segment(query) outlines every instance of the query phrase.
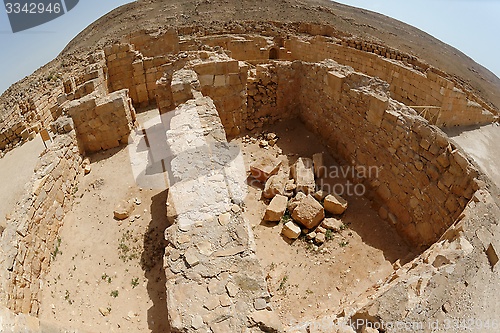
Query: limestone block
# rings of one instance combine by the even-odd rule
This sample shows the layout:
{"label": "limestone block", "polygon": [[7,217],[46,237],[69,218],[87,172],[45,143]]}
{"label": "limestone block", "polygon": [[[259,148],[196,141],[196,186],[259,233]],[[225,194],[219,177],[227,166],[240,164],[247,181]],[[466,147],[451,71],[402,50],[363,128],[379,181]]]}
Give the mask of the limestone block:
{"label": "limestone block", "polygon": [[114,217],[119,220],[123,220],[129,217],[132,213],[134,209],[134,204],[133,202],[129,200],[130,201],[122,200],[117,206],[114,211]]}
{"label": "limestone block", "polygon": [[308,229],[312,229],[318,226],[325,216],[324,210],[320,203],[309,194],[307,197],[300,201],[296,208],[293,210],[292,217],[293,219]]}
{"label": "limestone block", "polygon": [[306,158],[299,158],[296,162],[291,169],[292,176],[297,186],[297,190],[305,193],[306,194],[313,193],[315,189],[315,183],[313,167],[313,160]]}
{"label": "limestone block", "polygon": [[278,172],[282,161],[275,158],[266,156],[250,165],[250,170],[253,177],[254,178],[259,181],[264,182],[271,176]]}
{"label": "limestone block", "polygon": [[322,221],[321,226],[324,228],[328,230],[331,230],[335,232],[338,232],[342,230],[343,223],[341,220],[334,218],[326,218]]}
{"label": "limestone block", "polygon": [[301,232],[301,228],[298,225],[291,221],[290,221],[286,223],[285,223],[282,229],[282,235],[290,239],[296,239],[300,236]]}
{"label": "limestone block", "polygon": [[284,214],[287,208],[288,198],[282,195],[277,194],[271,201],[265,212],[264,219],[264,220],[269,221],[273,221],[277,222],[280,221]]}
{"label": "limestone block", "polygon": [[345,77],[346,76],[338,72],[333,71],[329,71],[328,74],[327,78],[328,86],[330,87],[331,95],[334,99],[338,101],[340,99],[342,90],[342,87]]}
{"label": "limestone block", "polygon": [[335,215],[339,215],[344,213],[346,210],[348,206],[348,204],[346,200],[335,194],[330,194],[325,198],[324,202],[324,206],[325,210]]}

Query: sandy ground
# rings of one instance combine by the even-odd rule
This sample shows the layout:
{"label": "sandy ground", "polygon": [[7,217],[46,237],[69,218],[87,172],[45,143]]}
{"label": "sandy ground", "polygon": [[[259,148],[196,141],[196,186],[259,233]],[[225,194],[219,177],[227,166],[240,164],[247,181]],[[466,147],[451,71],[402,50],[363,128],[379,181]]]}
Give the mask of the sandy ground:
{"label": "sandy ground", "polygon": [[500,187],[500,144],[500,127],[496,124],[492,124],[480,127],[467,127],[446,129],[446,131],[449,136],[470,155],[486,174]]}
{"label": "sandy ground", "polygon": [[[163,269],[164,238],[163,234],[167,225],[165,210],[166,190],[159,189],[139,188],[134,179],[129,155],[130,151],[126,148],[119,148],[96,154],[91,157],[92,172],[80,180],[73,209],[66,217],[59,236],[60,242],[59,250],[52,264],[44,286],[40,314],[41,320],[56,321],[66,327],[72,327],[92,332],[143,332],[164,333],[169,331],[166,316],[167,310],[165,296],[165,275]],[[113,212],[119,201],[139,198],[140,205],[136,205],[132,217],[120,222],[114,219]]]}
{"label": "sandy ground", "polygon": [[[267,202],[261,199],[261,189],[249,186],[249,194],[245,203],[246,207],[245,215],[253,227],[257,245],[257,254],[268,275],[268,281],[274,304],[286,324],[317,317],[325,314],[340,312],[343,304],[353,300],[393,272],[393,263],[399,259],[406,260],[411,256],[409,248],[391,227],[385,223],[371,207],[370,201],[363,197],[356,196],[348,197],[349,207],[342,219],[347,228],[319,248],[303,239],[297,240],[291,243],[281,236],[282,224],[268,223],[262,221]],[[297,121],[283,123],[269,130],[277,134],[279,138],[277,145],[268,150],[259,147],[258,143],[242,144],[239,138],[247,165],[267,154],[277,154],[280,150],[293,161],[300,157],[311,157],[314,153],[326,151],[319,140]],[[346,179],[322,179],[326,184],[344,183]],[[326,164],[331,166],[336,164],[331,156],[326,156]]]}
{"label": "sandy ground", "polygon": [[37,136],[36,138],[9,152],[0,160],[0,220],[5,219],[5,215],[10,213],[14,208],[16,203],[24,192],[25,184],[33,177],[34,170],[40,154],[45,148],[40,136]]}

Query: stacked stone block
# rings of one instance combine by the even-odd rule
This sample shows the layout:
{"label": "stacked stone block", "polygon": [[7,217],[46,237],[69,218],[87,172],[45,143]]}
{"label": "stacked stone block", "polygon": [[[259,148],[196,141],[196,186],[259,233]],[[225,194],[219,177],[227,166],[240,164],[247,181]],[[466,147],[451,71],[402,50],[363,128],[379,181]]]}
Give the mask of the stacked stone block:
{"label": "stacked stone block", "polygon": [[72,101],[65,106],[65,112],[71,116],[74,122],[79,141],[83,146],[85,151],[89,153],[112,148],[117,147],[128,142],[128,136],[135,125],[136,118],[134,109],[128,94],[128,90],[121,90],[102,97],[99,96],[89,95],[79,100]]}
{"label": "stacked stone block", "polygon": [[366,184],[374,191],[375,199],[380,203],[380,215],[394,225],[397,230],[413,245],[427,247],[440,238],[443,233],[460,215],[477,188],[474,180],[478,172],[438,128],[430,125],[413,111],[388,97],[387,85],[380,81],[351,71],[345,72],[346,67],[324,64],[304,64],[302,78],[306,78],[308,87],[300,96],[302,108],[301,118],[307,126],[323,138],[333,154],[346,161],[353,161],[353,167],[363,166],[367,167],[376,166],[379,171],[366,180]]}
{"label": "stacked stone block", "polygon": [[70,133],[58,135],[48,150],[43,152],[36,168],[36,172],[32,180],[27,186],[27,192],[18,203],[7,224],[7,228],[3,232],[0,240],[3,253],[0,274],[0,301],[14,312],[27,314],[38,315],[41,294],[42,282],[51,262],[56,254],[55,249],[58,243],[57,236],[65,215],[71,207],[73,190],[76,184],[76,177],[80,169],[81,158],[75,133],[69,126]]}
{"label": "stacked stone block", "polygon": [[232,136],[239,134],[242,128],[244,116],[246,112],[246,87],[248,67],[245,63],[232,60],[227,61],[207,62],[192,67],[197,74],[201,87],[202,95],[211,97],[214,101],[227,134],[227,135]]}
{"label": "stacked stone block", "polygon": [[169,58],[165,55],[161,54],[153,58],[144,58],[140,52],[136,51],[132,45],[128,44],[116,44],[105,49],[108,72],[109,73],[108,82],[109,91],[115,91],[123,89],[129,89],[131,99],[137,108],[142,108],[156,104],[156,83],[170,67]]}
{"label": "stacked stone block", "polygon": [[417,70],[402,61],[398,61],[395,51],[389,51],[390,57],[384,57],[364,50],[360,50],[330,42],[323,38],[315,38],[307,39],[294,37],[284,42],[286,49],[291,52],[293,59],[308,61],[321,61],[325,59],[332,59],[370,76],[379,77],[390,84],[391,97],[409,106],[436,106],[441,107],[441,114],[436,124],[441,127],[461,125],[484,124],[493,122],[495,112],[476,96],[466,93],[453,82],[443,76],[438,70],[431,68]]}

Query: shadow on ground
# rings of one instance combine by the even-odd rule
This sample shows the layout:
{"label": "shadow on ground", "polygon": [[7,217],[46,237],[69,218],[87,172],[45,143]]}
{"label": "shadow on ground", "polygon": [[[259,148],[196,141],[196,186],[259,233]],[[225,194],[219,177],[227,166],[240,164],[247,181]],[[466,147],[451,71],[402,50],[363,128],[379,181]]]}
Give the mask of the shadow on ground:
{"label": "shadow on ground", "polygon": [[141,257],[141,266],[148,281],[147,286],[148,293],[153,305],[148,311],[148,321],[149,327],[152,333],[169,333],[170,329],[167,317],[166,286],[166,277],[163,268],[163,259],[166,243],[164,236],[164,232],[168,225],[165,208],[168,191],[168,189],[152,197],[151,211],[152,219],[146,232],[144,238],[144,250]]}

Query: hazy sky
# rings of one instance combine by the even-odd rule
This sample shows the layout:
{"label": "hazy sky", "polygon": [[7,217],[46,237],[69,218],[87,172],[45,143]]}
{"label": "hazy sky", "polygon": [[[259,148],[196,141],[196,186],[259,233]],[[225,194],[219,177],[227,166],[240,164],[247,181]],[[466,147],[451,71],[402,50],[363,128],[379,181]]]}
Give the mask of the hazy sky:
{"label": "hazy sky", "polygon": [[[375,11],[390,16],[417,27],[445,42],[459,49],[500,77],[500,46],[498,34],[500,30],[500,0],[344,0],[338,2]],[[11,31],[4,7],[0,4],[0,44],[2,48],[0,55],[0,93],[7,89],[10,85],[28,75],[57,56],[71,39],[91,23],[114,8],[132,1],[128,0],[80,0],[79,4],[72,10],[61,17],[36,28],[14,34]]]}

